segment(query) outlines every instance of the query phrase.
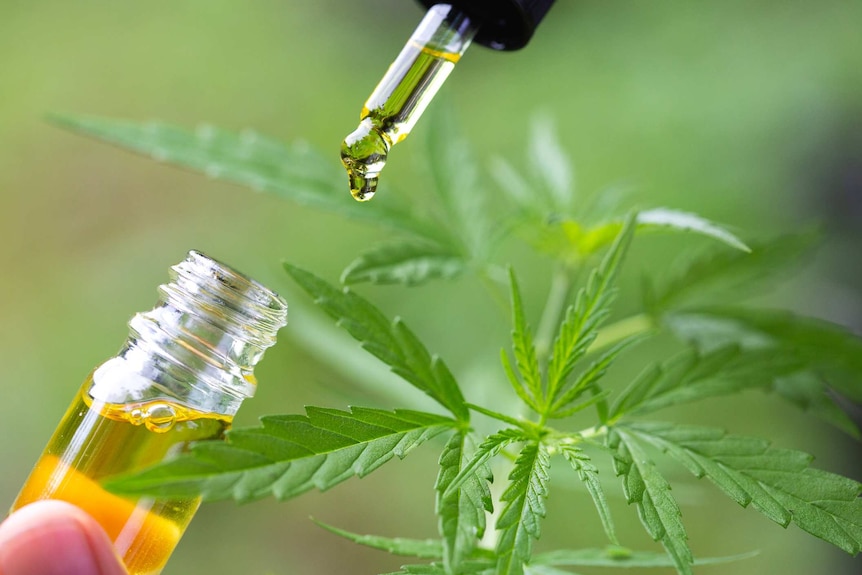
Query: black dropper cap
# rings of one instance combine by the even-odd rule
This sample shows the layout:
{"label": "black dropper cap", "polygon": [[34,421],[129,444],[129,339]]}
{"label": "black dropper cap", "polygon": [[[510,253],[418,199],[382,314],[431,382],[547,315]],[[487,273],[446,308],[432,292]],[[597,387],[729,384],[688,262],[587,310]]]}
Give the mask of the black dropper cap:
{"label": "black dropper cap", "polygon": [[463,12],[479,25],[474,42],[496,50],[516,50],[526,46],[538,25],[550,8],[555,0],[418,0],[428,8],[437,4],[446,3]]}

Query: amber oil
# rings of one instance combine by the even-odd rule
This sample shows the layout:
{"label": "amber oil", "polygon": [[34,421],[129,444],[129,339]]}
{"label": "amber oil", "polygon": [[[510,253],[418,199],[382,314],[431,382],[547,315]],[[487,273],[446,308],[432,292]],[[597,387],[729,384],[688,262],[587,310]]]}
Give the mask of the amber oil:
{"label": "amber oil", "polygon": [[97,520],[109,536],[131,575],[155,575],[160,573],[201,502],[199,498],[173,499],[129,498],[106,492],[100,484],[109,477],[134,472],[185,452],[194,441],[222,439],[242,399],[252,394],[257,383],[250,371],[286,320],[286,305],[277,295],[204,255],[192,252],[186,261],[173,268],[174,282],[161,287],[162,298],[155,310],[135,316],[130,323],[131,338],[120,354],[98,367],[85,382],[57,428],[12,507],[13,511],[38,499],[59,499],[75,504]]}
{"label": "amber oil", "polygon": [[136,471],[186,450],[192,441],[221,438],[230,425],[231,417],[198,412],[167,401],[156,401],[126,405],[114,405],[94,400],[87,394],[88,382],[67,412],[13,505],[14,510],[39,499],[57,499],[75,504],[96,519],[108,534],[130,572],[135,575],[157,573],[164,565],[199,505],[199,499],[156,500],[119,497],[102,489],[100,482],[110,476]]}

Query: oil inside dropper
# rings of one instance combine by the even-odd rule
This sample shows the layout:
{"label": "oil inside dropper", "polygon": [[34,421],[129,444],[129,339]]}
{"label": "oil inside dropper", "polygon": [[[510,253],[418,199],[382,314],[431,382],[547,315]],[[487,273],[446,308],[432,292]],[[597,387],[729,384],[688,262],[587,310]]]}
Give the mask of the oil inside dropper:
{"label": "oil inside dropper", "polygon": [[379,174],[385,165],[388,153],[392,143],[385,131],[374,125],[372,118],[366,117],[361,120],[357,129],[346,137],[341,149],[341,157],[348,174],[350,191],[355,200],[362,201],[370,200],[375,193],[378,182]]}
{"label": "oil inside dropper", "polygon": [[341,148],[341,159],[347,171],[351,194],[356,200],[365,201],[373,198],[378,184],[379,174],[385,165],[390,148],[407,136],[468,46],[475,33],[475,29],[468,18],[449,5],[439,4],[431,8],[389,69],[366,102],[361,113],[359,127],[345,138]]}

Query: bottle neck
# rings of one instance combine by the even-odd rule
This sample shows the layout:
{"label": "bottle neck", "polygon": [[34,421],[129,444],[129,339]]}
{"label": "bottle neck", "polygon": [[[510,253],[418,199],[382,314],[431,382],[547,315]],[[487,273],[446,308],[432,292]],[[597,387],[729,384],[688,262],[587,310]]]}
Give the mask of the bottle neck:
{"label": "bottle neck", "polygon": [[195,410],[232,416],[244,399],[253,395],[256,388],[253,370],[267,348],[275,343],[276,331],[286,324],[287,304],[277,294],[230,268],[197,252],[190,252],[187,259],[171,269],[171,283],[159,286],[160,298],[154,309],[134,316],[129,323],[130,337],[119,354],[95,370],[90,394],[94,399],[113,404],[134,404],[158,400],[167,400]]}

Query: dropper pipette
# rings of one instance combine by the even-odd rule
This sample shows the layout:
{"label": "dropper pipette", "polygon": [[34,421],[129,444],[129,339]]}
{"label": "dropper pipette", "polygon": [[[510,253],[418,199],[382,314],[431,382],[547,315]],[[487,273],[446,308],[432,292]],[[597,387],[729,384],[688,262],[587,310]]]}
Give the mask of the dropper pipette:
{"label": "dropper pipette", "polygon": [[499,50],[513,50],[524,46],[555,0],[453,0],[452,4],[433,4],[421,22],[364,105],[357,129],[347,136],[341,146],[341,159],[347,171],[350,191],[355,200],[364,201],[371,199],[376,191],[380,172],[385,166],[391,147],[406,138],[432,99],[475,37],[480,44]]}

